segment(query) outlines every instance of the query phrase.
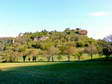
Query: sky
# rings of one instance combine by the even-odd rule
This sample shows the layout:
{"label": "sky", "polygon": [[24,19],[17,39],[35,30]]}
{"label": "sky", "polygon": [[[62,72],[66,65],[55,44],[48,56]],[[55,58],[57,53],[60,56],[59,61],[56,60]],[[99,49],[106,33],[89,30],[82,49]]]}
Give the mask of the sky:
{"label": "sky", "polygon": [[102,38],[111,34],[112,34],[112,0],[0,0],[0,37],[11,37],[16,36],[20,33],[29,32],[33,32],[40,31],[44,29],[46,29],[50,31],[53,30],[62,31],[66,28],[70,28],[73,29],[78,28],[87,29],[88,31],[88,36],[97,39],[102,39]]}

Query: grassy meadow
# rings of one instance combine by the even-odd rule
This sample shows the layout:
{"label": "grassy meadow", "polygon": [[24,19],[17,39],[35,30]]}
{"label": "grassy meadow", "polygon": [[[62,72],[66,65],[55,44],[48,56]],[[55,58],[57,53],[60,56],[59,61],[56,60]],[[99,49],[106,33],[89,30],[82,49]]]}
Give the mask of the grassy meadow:
{"label": "grassy meadow", "polygon": [[112,84],[112,73],[111,75],[112,69],[112,62],[95,61],[93,60],[94,61],[89,61],[71,62],[38,62],[32,63],[34,62],[26,63],[0,63],[0,84]]}

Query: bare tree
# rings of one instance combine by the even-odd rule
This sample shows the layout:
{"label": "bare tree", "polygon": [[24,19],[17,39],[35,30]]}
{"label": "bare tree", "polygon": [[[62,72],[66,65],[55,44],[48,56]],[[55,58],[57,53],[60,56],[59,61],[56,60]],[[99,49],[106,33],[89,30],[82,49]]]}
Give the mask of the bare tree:
{"label": "bare tree", "polygon": [[70,56],[75,54],[76,52],[76,48],[72,46],[65,48],[64,52],[65,54],[65,56],[66,54],[69,62],[70,60]]}
{"label": "bare tree", "polygon": [[90,45],[87,47],[86,47],[84,51],[85,51],[85,53],[89,54],[91,57],[91,61],[93,58],[93,54],[97,54],[98,51],[95,45],[92,44]]}
{"label": "bare tree", "polygon": [[54,60],[54,55],[57,55],[59,53],[59,49],[53,46],[49,47],[45,52],[44,50],[44,54],[47,58],[49,62],[50,61],[50,57],[53,63]]}

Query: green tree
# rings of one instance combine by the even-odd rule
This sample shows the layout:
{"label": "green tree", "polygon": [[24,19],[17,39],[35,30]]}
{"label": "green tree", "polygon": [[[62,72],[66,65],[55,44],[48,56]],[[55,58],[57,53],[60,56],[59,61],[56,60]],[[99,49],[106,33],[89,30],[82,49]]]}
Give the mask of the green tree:
{"label": "green tree", "polygon": [[106,59],[110,58],[108,57],[112,55],[112,45],[108,45],[110,44],[106,45],[105,45],[102,50],[103,55],[106,55]]}

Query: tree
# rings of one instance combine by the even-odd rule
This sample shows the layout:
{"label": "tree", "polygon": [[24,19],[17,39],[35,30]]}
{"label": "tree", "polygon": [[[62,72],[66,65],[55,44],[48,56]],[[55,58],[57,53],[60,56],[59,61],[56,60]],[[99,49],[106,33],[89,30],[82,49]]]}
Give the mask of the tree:
{"label": "tree", "polygon": [[5,61],[3,62],[14,62],[18,61],[18,54],[19,56],[18,52],[15,51],[15,52],[11,50],[5,50],[7,51],[3,51],[2,54],[3,58],[1,58]]}
{"label": "tree", "polygon": [[95,45],[92,44],[90,45],[87,47],[86,47],[84,51],[85,51],[85,53],[89,54],[91,57],[91,61],[93,58],[93,54],[97,54],[98,52],[98,51]]}
{"label": "tree", "polygon": [[109,43],[103,40],[98,40],[97,43],[98,54],[102,55],[103,47]]}
{"label": "tree", "polygon": [[31,48],[26,50],[26,55],[30,57],[28,58],[29,62],[32,58],[33,63],[35,61],[36,63],[37,55],[41,54],[40,53],[40,50],[39,49],[35,49]]}
{"label": "tree", "polygon": [[51,46],[51,47],[47,49],[44,53],[44,55],[45,53],[48,60],[49,62],[51,57],[52,62],[54,62],[54,55],[56,55],[60,52],[59,49],[53,46]]}
{"label": "tree", "polygon": [[84,52],[84,49],[83,48],[79,48],[78,50],[77,48],[77,53],[74,55],[77,56],[79,62],[81,58],[81,57]]}
{"label": "tree", "polygon": [[67,56],[68,61],[70,61],[70,56],[75,54],[76,52],[76,48],[72,46],[69,46],[65,48],[64,52],[65,56],[66,54]]}
{"label": "tree", "polygon": [[15,51],[14,50],[12,54],[14,55],[15,60],[14,61],[18,62],[18,58],[21,56],[21,52]]}
{"label": "tree", "polygon": [[112,56],[112,45],[108,44],[109,45],[105,45],[102,50],[103,55],[106,55],[106,59],[108,59],[111,54]]}
{"label": "tree", "polygon": [[29,62],[31,61],[30,55],[28,58]]}
{"label": "tree", "polygon": [[106,56],[106,59],[110,58],[108,57],[112,55],[112,35],[110,35],[106,37],[100,42],[104,42],[103,43],[101,46],[102,49],[100,50],[102,50],[102,54]]}
{"label": "tree", "polygon": [[50,56],[48,51],[46,50],[45,49],[42,53],[47,59],[48,63],[50,60]]}
{"label": "tree", "polygon": [[23,60],[25,63],[26,57],[26,55],[23,55]]}

